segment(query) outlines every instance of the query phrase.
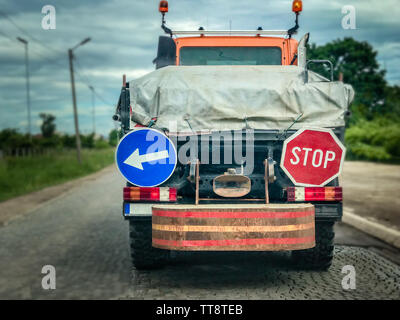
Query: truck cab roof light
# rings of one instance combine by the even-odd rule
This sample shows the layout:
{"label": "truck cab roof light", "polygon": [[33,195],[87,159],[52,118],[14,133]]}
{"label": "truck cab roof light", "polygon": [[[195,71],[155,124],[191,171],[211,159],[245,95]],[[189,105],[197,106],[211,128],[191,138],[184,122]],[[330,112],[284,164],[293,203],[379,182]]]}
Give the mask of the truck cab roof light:
{"label": "truck cab roof light", "polygon": [[161,13],[162,17],[162,22],[161,27],[164,31],[164,32],[168,34],[172,37],[172,30],[170,29],[166,26],[165,15],[168,11],[168,1],[165,0],[161,0],[159,4],[159,12]]}
{"label": "truck cab roof light", "polygon": [[294,0],[292,6],[292,11],[296,13],[298,13],[302,11],[302,1],[300,0]]}
{"label": "truck cab roof light", "polygon": [[296,18],[295,19],[295,26],[288,30],[289,37],[290,39],[292,35],[296,33],[299,27],[298,20],[299,15],[302,10],[302,1],[300,0],[294,0],[292,4],[292,10],[295,14]]}
{"label": "truck cab roof light", "polygon": [[160,1],[159,6],[159,12],[163,13],[168,12],[168,1],[162,0],[164,1]]}

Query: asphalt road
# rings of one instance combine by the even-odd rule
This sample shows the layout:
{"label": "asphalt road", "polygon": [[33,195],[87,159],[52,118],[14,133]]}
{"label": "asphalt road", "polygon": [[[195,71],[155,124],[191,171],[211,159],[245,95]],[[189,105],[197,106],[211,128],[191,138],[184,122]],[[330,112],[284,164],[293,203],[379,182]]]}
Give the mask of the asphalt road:
{"label": "asphalt road", "polygon": [[[120,211],[123,181],[113,168],[95,177],[82,182],[69,191],[29,213],[0,226],[0,299],[193,299],[388,299],[400,299],[400,256],[399,251],[346,225],[340,224],[336,226],[336,252],[333,264],[328,272],[309,272],[296,270],[290,265],[288,255],[284,253],[179,253],[174,255],[169,265],[159,270],[140,272],[132,269],[129,256],[128,235],[128,224],[122,219]],[[56,290],[44,290],[41,286],[42,277],[41,270],[44,265],[53,265],[56,270]],[[344,290],[341,285],[344,275],[341,268],[346,265],[353,265],[356,271],[356,290]]]}
{"label": "asphalt road", "polygon": [[400,165],[393,165],[354,161],[346,161],[344,164],[343,174],[341,175],[340,182],[344,189],[344,202],[346,206],[352,209],[355,213],[373,221],[377,221],[378,223],[400,231],[400,197],[396,196],[400,191]]}

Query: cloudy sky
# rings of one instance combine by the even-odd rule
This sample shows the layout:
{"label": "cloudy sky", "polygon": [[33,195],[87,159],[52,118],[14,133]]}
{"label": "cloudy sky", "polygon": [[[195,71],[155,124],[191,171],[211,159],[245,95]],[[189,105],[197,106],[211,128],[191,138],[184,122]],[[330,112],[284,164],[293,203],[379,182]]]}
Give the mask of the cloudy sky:
{"label": "cloudy sky", "polygon": [[[21,37],[29,41],[30,59],[32,117],[33,133],[39,132],[40,120],[38,114],[42,112],[55,114],[58,131],[73,133],[73,122],[71,92],[67,54],[67,49],[74,46],[86,37],[92,37],[91,41],[76,50],[77,62],[76,82],[80,128],[82,133],[90,133],[92,129],[92,94],[87,85],[95,87],[96,128],[98,133],[106,135],[114,126],[111,117],[120,92],[122,74],[127,74],[128,79],[136,78],[153,70],[152,60],[155,56],[158,36],[162,34],[160,27],[160,16],[157,9],[159,0],[0,0],[0,129],[11,127],[18,128],[25,133],[27,129],[24,47],[15,37]],[[303,0],[304,10],[300,18],[299,38],[305,32],[311,32],[311,41],[320,45],[335,39],[349,36],[370,42],[379,53],[378,58],[382,68],[388,69],[387,80],[392,84],[400,84],[400,12],[398,0]],[[294,17],[291,11],[291,0],[249,0],[243,1],[221,0],[169,0],[170,11],[167,16],[168,25],[174,29],[196,29],[200,26],[210,29],[228,29],[231,20],[232,29],[253,29],[261,26],[265,29],[286,29],[293,26]],[[42,30],[42,7],[46,5],[53,5],[56,10],[56,30]],[[356,10],[356,30],[343,30],[341,22],[343,17],[342,10],[343,5],[353,5]]]}

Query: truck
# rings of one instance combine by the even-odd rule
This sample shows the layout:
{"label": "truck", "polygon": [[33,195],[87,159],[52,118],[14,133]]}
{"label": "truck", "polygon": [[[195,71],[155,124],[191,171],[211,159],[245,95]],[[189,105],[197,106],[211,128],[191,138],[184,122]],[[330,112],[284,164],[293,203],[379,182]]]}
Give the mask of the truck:
{"label": "truck", "polygon": [[[168,1],[161,1],[159,7],[162,17],[162,29],[166,34],[159,37],[157,56],[154,60],[156,70],[138,79],[128,82],[124,75],[121,93],[113,119],[121,124],[121,139],[116,154],[118,167],[128,182],[123,191],[122,215],[128,221],[132,262],[135,269],[148,269],[164,265],[173,251],[288,251],[295,264],[300,268],[327,270],[331,265],[334,253],[334,224],[342,218],[343,197],[339,177],[345,154],[344,145],[345,119],[354,95],[353,88],[341,81],[334,81],[332,64],[327,60],[307,60],[308,33],[298,41],[293,38],[299,28],[298,18],[303,8],[302,1],[296,0],[291,4],[295,17],[295,26],[287,30],[264,30],[261,26],[254,30],[205,30],[202,26],[197,30],[173,30],[166,26],[165,16],[168,11]],[[129,158],[118,151],[124,140],[127,146],[136,144],[134,139],[127,143],[127,136],[141,132],[153,132],[153,137],[162,134],[172,146],[169,151],[161,144],[152,148],[152,156],[147,159],[136,146]],[[168,156],[169,152],[175,154],[170,173],[155,184],[154,179],[168,164],[155,154]],[[331,78],[326,78],[308,69],[311,64],[323,64],[331,73]],[[128,165],[134,178],[127,177],[123,167]],[[135,180],[135,175],[141,175],[141,181]]]}

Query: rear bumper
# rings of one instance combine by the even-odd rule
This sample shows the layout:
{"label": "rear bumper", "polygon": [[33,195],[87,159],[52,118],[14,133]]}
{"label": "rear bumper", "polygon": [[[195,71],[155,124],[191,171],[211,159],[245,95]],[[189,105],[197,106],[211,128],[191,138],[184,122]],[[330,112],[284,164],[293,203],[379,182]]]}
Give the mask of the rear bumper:
{"label": "rear bumper", "polygon": [[[343,206],[342,202],[338,202],[334,203],[313,203],[315,210],[315,221],[341,221],[343,212]],[[143,220],[147,220],[150,222],[152,218],[152,207],[160,204],[148,203],[132,203],[124,202],[123,207],[122,214],[125,219]]]}
{"label": "rear bumper", "polygon": [[211,204],[189,205],[153,205],[152,210],[152,246],[160,249],[188,251],[271,251],[302,250],[311,248],[315,246],[315,207],[308,203],[294,203],[290,204]]}

